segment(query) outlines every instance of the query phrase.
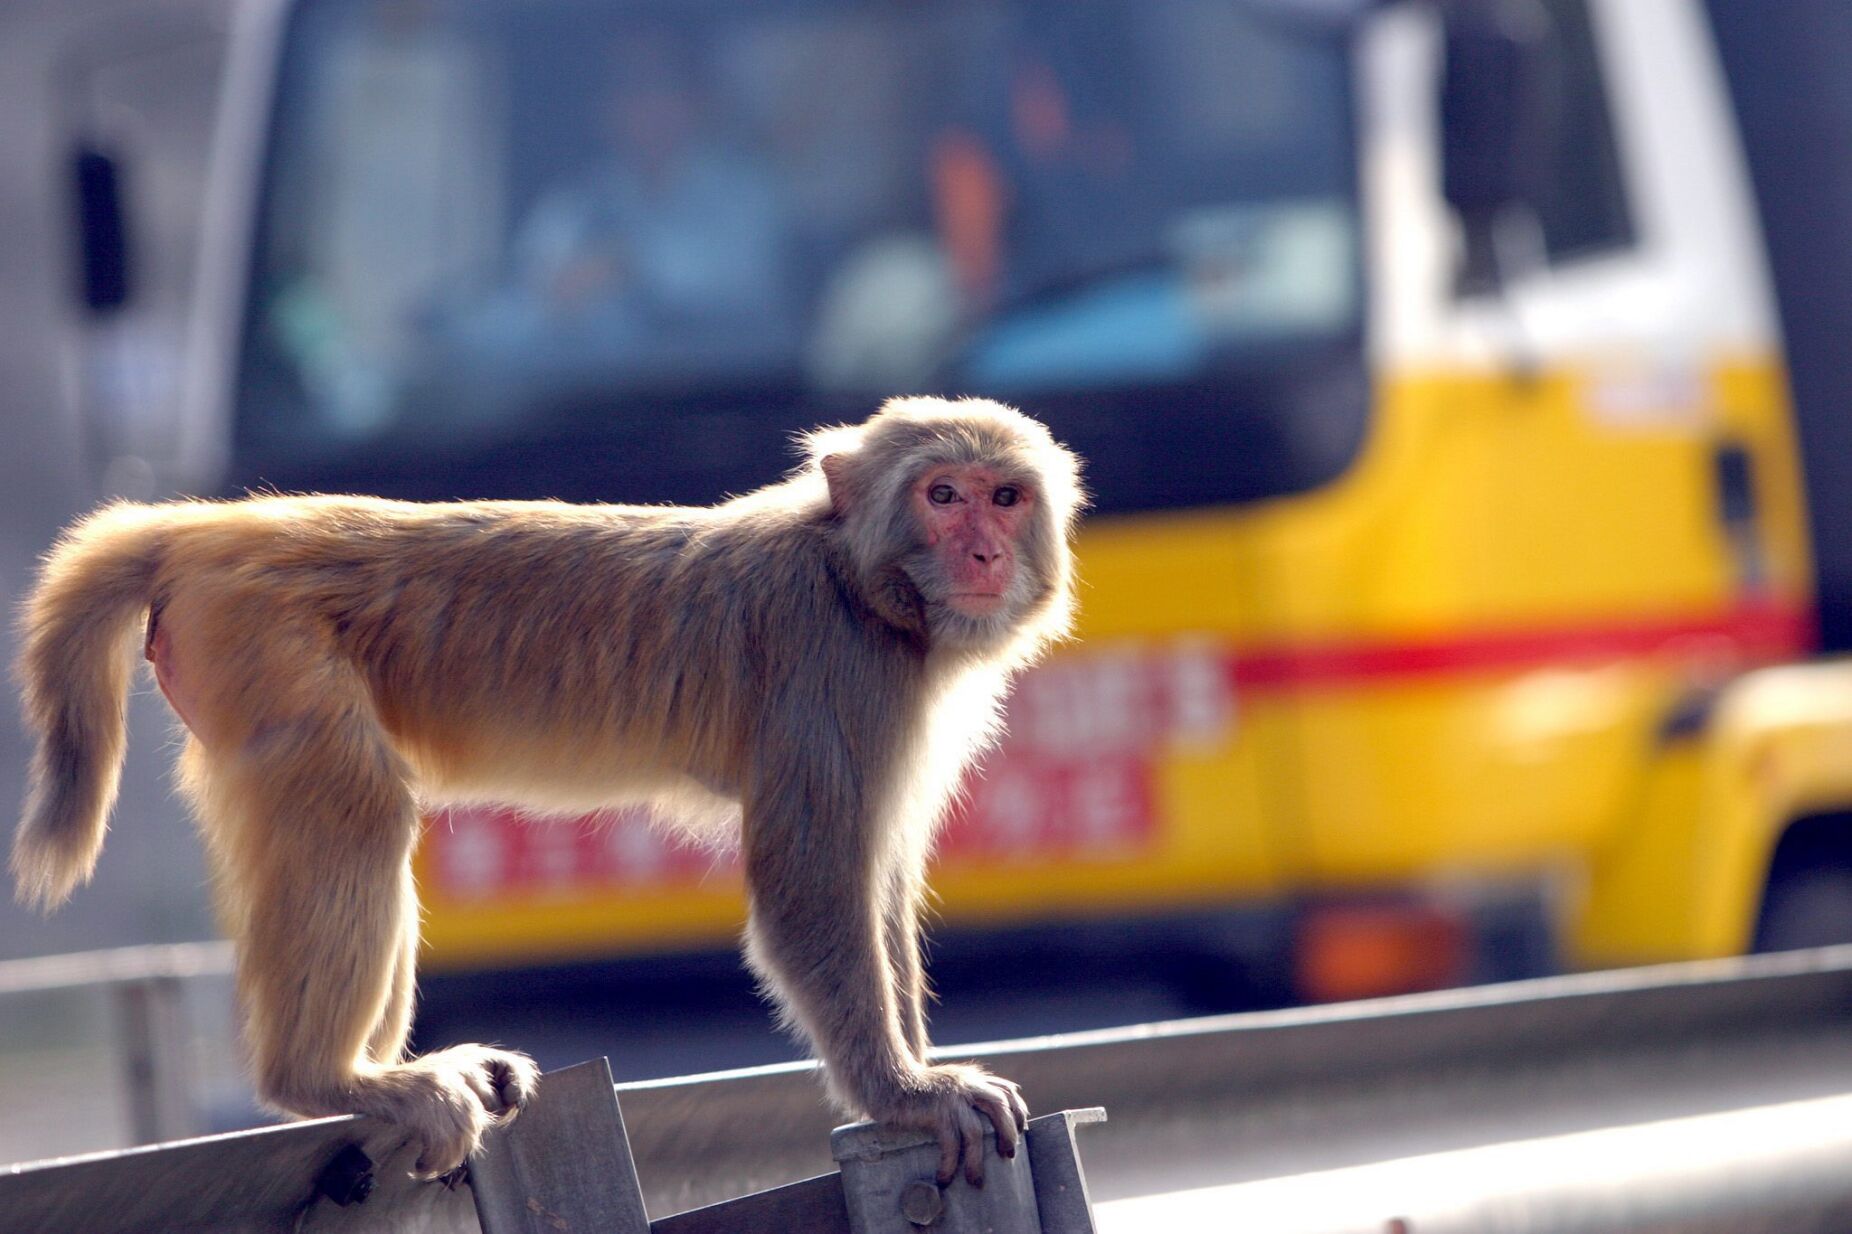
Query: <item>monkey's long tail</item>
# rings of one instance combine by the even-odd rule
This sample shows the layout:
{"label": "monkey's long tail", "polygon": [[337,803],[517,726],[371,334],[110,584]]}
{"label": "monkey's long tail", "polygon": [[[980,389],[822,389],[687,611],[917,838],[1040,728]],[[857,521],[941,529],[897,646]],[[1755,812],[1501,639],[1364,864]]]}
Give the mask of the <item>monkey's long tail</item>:
{"label": "monkey's long tail", "polygon": [[125,503],[105,508],[70,529],[47,556],[37,585],[25,602],[22,620],[23,646],[17,666],[26,722],[38,737],[28,792],[10,858],[17,899],[50,911],[90,878],[104,841],[107,818],[117,794],[126,743],[126,703],[134,663],[132,638],[150,603],[160,548],[153,508]]}

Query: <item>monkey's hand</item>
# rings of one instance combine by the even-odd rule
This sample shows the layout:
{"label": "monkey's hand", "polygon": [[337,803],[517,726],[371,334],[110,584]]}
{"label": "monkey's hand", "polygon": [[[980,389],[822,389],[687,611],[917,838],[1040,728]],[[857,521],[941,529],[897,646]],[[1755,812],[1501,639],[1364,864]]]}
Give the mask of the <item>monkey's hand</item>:
{"label": "monkey's hand", "polygon": [[418,1178],[435,1179],[457,1169],[478,1146],[485,1130],[511,1120],[532,1096],[539,1074],[534,1062],[524,1054],[478,1045],[462,1045],[428,1054],[382,1070],[374,1082],[393,1096],[385,1109],[367,1110],[407,1129],[421,1150],[412,1171]]}
{"label": "monkey's hand", "polygon": [[896,1126],[923,1130],[935,1136],[941,1151],[937,1174],[940,1184],[949,1183],[960,1168],[972,1186],[983,1185],[985,1120],[995,1129],[999,1155],[1013,1159],[1028,1119],[1028,1108],[1017,1085],[972,1064],[928,1065],[904,1077],[892,1101],[868,1112],[874,1119]]}

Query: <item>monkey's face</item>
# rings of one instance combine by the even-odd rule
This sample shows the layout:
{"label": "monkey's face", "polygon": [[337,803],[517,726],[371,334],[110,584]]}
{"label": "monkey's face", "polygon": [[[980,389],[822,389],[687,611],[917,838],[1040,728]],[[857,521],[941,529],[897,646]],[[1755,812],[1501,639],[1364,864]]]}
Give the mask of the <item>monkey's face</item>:
{"label": "monkey's face", "polygon": [[986,618],[1005,610],[1017,583],[1021,541],[1036,499],[1032,489],[988,467],[943,465],[929,469],[914,485],[910,499],[937,577],[936,598],[954,612],[967,617]]}
{"label": "monkey's face", "polygon": [[933,644],[977,649],[1009,639],[1050,592],[1045,500],[1031,480],[988,465],[975,463],[939,463],[925,468],[907,489],[907,509],[917,530],[917,546],[905,561],[905,569],[922,597]]}
{"label": "monkey's face", "polygon": [[1024,662],[1067,633],[1072,616],[1072,572],[1067,540],[1083,501],[1077,460],[1033,420],[995,402],[918,397],[891,401],[865,425],[820,431],[807,442],[826,483],[835,536],[845,548],[877,613],[893,624],[924,633],[929,645]]}

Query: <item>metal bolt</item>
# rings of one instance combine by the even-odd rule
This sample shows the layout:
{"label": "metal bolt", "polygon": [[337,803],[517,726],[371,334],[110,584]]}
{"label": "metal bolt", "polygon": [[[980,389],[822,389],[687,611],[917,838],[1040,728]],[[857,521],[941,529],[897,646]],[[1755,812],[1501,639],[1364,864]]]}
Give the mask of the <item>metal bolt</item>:
{"label": "metal bolt", "polygon": [[937,1185],[929,1181],[920,1180],[911,1183],[903,1190],[900,1200],[901,1213],[913,1226],[925,1227],[935,1223],[942,1214],[944,1205],[942,1193]]}
{"label": "metal bolt", "polygon": [[364,1202],[374,1190],[373,1163],[359,1145],[350,1142],[325,1167],[316,1183],[317,1191],[337,1205],[345,1207]]}

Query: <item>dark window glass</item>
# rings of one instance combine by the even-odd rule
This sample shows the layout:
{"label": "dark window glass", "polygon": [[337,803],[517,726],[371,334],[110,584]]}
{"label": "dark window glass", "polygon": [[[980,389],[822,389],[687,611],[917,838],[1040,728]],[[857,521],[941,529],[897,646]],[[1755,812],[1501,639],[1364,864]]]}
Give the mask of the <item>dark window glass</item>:
{"label": "dark window glass", "polygon": [[1543,0],[1552,20],[1553,51],[1548,89],[1552,115],[1546,170],[1533,203],[1542,231],[1546,253],[1552,262],[1584,257],[1632,244],[1634,237],[1609,108],[1608,97],[1586,0]]}
{"label": "dark window glass", "polygon": [[238,390],[238,483],[362,488],[424,496],[500,493],[702,502],[777,475],[791,430],[829,418],[860,418],[883,396],[918,391],[1001,396],[1045,417],[1091,460],[1102,509],[1247,499],[1321,483],[1348,462],[1362,433],[1361,281],[1346,41],[1221,0],[942,0],[929,4],[866,1],[304,0],[288,28]]}

